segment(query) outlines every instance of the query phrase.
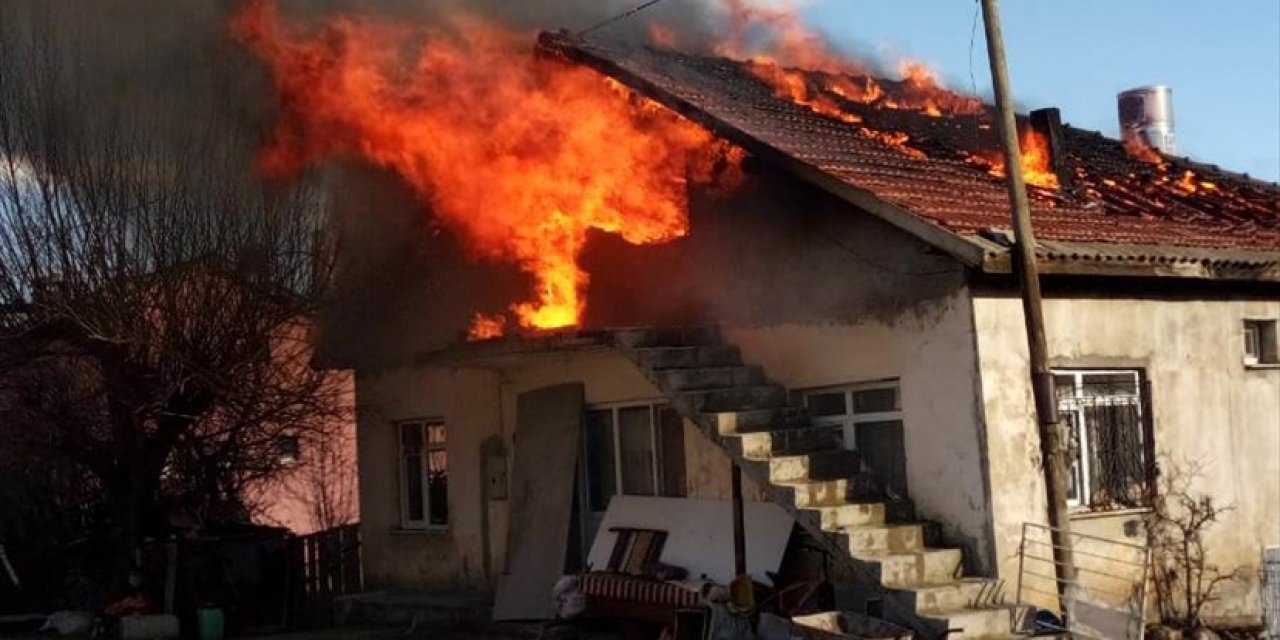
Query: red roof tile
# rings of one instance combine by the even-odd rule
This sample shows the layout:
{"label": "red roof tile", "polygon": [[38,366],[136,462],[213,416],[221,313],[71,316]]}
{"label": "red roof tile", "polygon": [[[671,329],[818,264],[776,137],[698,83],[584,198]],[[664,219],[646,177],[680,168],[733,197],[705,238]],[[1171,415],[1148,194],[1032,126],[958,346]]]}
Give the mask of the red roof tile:
{"label": "red roof tile", "polygon": [[[922,113],[847,103],[841,106],[862,117],[862,123],[852,124],[822,115],[777,97],[740,62],[645,48],[625,48],[557,39],[543,43],[614,76],[625,83],[688,114],[692,109],[704,124],[707,119],[818,169],[957,234],[972,237],[987,228],[1009,228],[1009,205],[1003,181],[966,159],[975,151],[995,152],[999,147],[996,134],[985,115],[932,117]],[[1038,239],[1062,241],[1273,251],[1280,251],[1280,186],[1172,157],[1163,168],[1131,158],[1117,140],[1066,126],[1063,138],[1067,152],[1066,167],[1076,178],[1074,186],[1053,190],[1029,187]],[[871,138],[867,131],[899,131],[911,136],[907,145],[921,154]],[[1207,182],[1213,186],[1188,194],[1174,184],[1189,170],[1197,185]]]}

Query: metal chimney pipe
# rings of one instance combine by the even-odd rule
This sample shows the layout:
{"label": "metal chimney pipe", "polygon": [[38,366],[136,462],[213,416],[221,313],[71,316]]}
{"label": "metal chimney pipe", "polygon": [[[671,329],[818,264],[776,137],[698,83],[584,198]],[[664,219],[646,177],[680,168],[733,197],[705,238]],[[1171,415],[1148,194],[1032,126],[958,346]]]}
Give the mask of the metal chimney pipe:
{"label": "metal chimney pipe", "polygon": [[1169,155],[1176,154],[1172,88],[1164,85],[1153,85],[1128,90],[1118,94],[1117,101],[1120,128],[1122,139],[1125,143],[1136,142]]}

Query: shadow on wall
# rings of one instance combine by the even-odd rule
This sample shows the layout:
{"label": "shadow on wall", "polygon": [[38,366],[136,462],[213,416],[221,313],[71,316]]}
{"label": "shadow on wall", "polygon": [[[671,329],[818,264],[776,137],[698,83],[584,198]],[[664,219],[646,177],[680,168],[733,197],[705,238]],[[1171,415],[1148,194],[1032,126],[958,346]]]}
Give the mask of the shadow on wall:
{"label": "shadow on wall", "polygon": [[[691,235],[662,245],[634,246],[611,234],[592,231],[580,261],[590,276],[584,327],[727,322],[745,326],[791,323],[825,323],[894,318],[906,310],[928,311],[923,302],[944,298],[964,285],[963,269],[950,258],[936,253],[921,241],[810,186],[767,171],[753,176],[734,194],[716,194],[700,189],[690,193]],[[325,351],[330,357],[395,358],[437,350],[462,340],[476,312],[494,313],[529,297],[531,280],[511,265],[471,258],[455,234],[439,225],[395,178],[371,169],[349,168],[341,174],[338,202],[340,243],[345,255],[339,298],[325,317]]]}
{"label": "shadow on wall", "polygon": [[586,326],[714,322],[727,322],[747,326],[848,322],[870,319],[890,320],[923,302],[945,297],[963,285],[963,271],[951,258],[931,253],[928,246],[896,228],[809,185],[772,172],[753,176],[736,192],[722,195],[699,189],[691,194],[691,232],[686,238],[660,246],[633,247],[614,235],[594,235],[581,261],[591,276]]}

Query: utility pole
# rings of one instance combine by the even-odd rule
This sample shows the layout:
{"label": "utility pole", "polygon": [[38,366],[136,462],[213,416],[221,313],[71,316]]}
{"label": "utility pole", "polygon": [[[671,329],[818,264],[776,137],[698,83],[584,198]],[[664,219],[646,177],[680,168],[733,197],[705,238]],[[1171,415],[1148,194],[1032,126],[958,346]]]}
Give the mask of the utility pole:
{"label": "utility pole", "polygon": [[1000,132],[1004,149],[1005,165],[1015,240],[1012,268],[1020,283],[1028,343],[1032,385],[1040,439],[1059,602],[1061,611],[1066,614],[1068,588],[1075,580],[1075,569],[1066,496],[1067,475],[1062,434],[1060,430],[1053,376],[1049,366],[1038,268],[1035,256],[1035,241],[1022,169],[1017,126],[1013,105],[997,4],[997,0],[981,0]]}

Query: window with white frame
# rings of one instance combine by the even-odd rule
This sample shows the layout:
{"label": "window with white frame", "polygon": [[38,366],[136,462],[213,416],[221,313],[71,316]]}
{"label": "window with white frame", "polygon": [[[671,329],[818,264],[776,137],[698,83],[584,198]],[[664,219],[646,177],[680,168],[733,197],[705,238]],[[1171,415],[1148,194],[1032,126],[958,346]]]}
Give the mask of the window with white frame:
{"label": "window with white frame", "polygon": [[614,495],[629,495],[683,497],[686,493],[683,420],[669,405],[647,402],[591,407],[585,413],[583,444],[583,501],[589,513],[602,515]]}
{"label": "window with white frame", "polygon": [[1244,323],[1244,364],[1249,365],[1269,365],[1280,364],[1280,346],[1277,339],[1277,320],[1246,319]]}
{"label": "window with white frame", "polygon": [[396,423],[399,453],[401,511],[401,526],[406,529],[424,529],[448,526],[448,455],[446,445],[446,430],[443,422],[436,420],[413,420]]}
{"label": "window with white frame", "polygon": [[906,475],[900,383],[897,379],[859,384],[813,389],[804,392],[804,404],[815,426],[840,430],[845,448],[863,452],[862,465],[880,479],[891,498],[906,496]]}
{"label": "window with white frame", "polygon": [[858,425],[902,420],[900,397],[900,383],[895,380],[805,391],[805,407],[816,426],[837,426],[841,428],[846,444],[850,448],[856,448],[856,434]]}
{"label": "window with white frame", "polygon": [[1151,464],[1154,449],[1146,420],[1141,372],[1133,370],[1056,370],[1054,374],[1058,397],[1060,417],[1068,439],[1067,455],[1070,466],[1067,491],[1068,503],[1074,507],[1102,510],[1142,507],[1149,505]]}

